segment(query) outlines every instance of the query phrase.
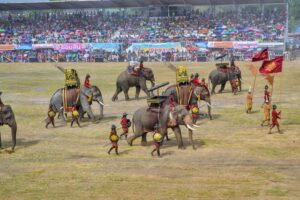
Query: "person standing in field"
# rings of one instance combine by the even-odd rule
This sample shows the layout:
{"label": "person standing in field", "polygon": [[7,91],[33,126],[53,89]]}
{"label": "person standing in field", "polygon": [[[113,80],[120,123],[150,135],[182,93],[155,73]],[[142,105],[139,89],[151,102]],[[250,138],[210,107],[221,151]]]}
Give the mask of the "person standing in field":
{"label": "person standing in field", "polygon": [[246,98],[246,113],[251,113],[253,102],[253,96],[251,90],[251,89],[250,87]]}
{"label": "person standing in field", "polygon": [[269,134],[271,134],[272,129],[276,126],[279,133],[282,134],[281,129],[280,131],[280,126],[278,120],[278,119],[282,119],[280,118],[281,112],[281,111],[276,112],[278,111],[276,111],[277,107],[276,105],[273,105],[272,118],[272,123],[270,127]]}
{"label": "person standing in field", "polygon": [[109,155],[110,153],[114,148],[115,150],[116,155],[119,155],[118,150],[118,146],[119,136],[117,134],[116,127],[114,124],[111,126],[111,130],[109,138],[111,142],[111,146],[112,145],[108,152]]}
{"label": "person standing in field", "polygon": [[120,139],[124,134],[125,136],[126,140],[127,139],[128,131],[129,128],[131,123],[129,119],[127,119],[127,115],[129,115],[125,112],[124,112],[122,117],[120,123],[122,127],[123,132],[120,136]]}
{"label": "person standing in field", "polygon": [[157,123],[154,127],[153,136],[153,143],[155,147],[152,151],[151,154],[153,156],[154,156],[154,152],[157,152],[158,157],[160,157],[161,156],[160,151],[160,147],[162,144],[163,137],[162,136],[159,132],[159,126]]}
{"label": "person standing in field", "polygon": [[266,100],[266,102],[264,104],[264,118],[261,124],[261,126],[264,126],[265,122],[267,122],[267,126],[271,125],[270,124],[270,114],[271,108],[270,104],[268,100]]}
{"label": "person standing in field", "polygon": [[74,122],[76,122],[79,128],[81,128],[79,121],[79,113],[77,109],[77,107],[78,106],[74,105],[72,107],[72,116],[71,127],[72,127]]}
{"label": "person standing in field", "polygon": [[48,125],[51,123],[54,129],[55,127],[54,120],[56,113],[51,109],[53,108],[49,107],[48,112],[48,118],[46,120],[46,124],[45,128],[48,128]]}

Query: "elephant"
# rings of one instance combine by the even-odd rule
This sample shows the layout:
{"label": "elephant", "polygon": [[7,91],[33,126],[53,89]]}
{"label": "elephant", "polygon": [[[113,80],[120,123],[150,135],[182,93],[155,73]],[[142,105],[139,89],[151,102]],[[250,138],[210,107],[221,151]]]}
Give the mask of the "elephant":
{"label": "elephant", "polygon": [[130,87],[136,87],[136,90],[135,99],[139,99],[139,95],[141,88],[149,98],[150,94],[148,91],[146,83],[147,80],[151,82],[152,88],[155,84],[155,80],[153,71],[149,68],[145,68],[140,72],[141,74],[140,76],[136,76],[128,74],[127,70],[123,71],[118,77],[116,83],[116,89],[115,93],[112,98],[112,102],[118,100],[118,94],[122,91],[124,92],[125,96],[125,100],[128,101],[129,97],[128,92]]}
{"label": "elephant", "polygon": [[[91,108],[91,106],[88,101],[87,92],[85,87],[81,87],[83,88],[80,88],[79,97],[77,103],[78,108],[79,106],[79,112],[82,118],[84,112],[86,112],[93,122],[96,120]],[[60,116],[63,123],[65,123],[65,117],[63,113],[63,97],[64,89],[60,88],[51,97],[49,106],[55,113],[59,113],[59,117]],[[91,88],[91,90],[95,96],[93,97],[93,101],[97,101],[99,103],[100,109],[100,116],[104,115],[103,114],[103,105],[101,93],[99,89],[95,87],[96,88]]]}
{"label": "elephant", "polygon": [[242,77],[240,69],[237,67],[231,67],[227,69],[229,71],[222,71],[222,69],[216,69],[212,71],[209,75],[209,83],[210,81],[212,85],[211,94],[215,94],[215,89],[217,85],[221,85],[221,89],[219,91],[220,94],[224,89],[227,81],[230,81],[235,78],[238,78],[239,82],[239,89],[241,92],[242,85],[241,81]]}
{"label": "elephant", "polygon": [[[93,93],[92,94],[92,100],[93,102],[97,102],[99,104],[100,108],[100,119],[103,118],[104,114],[103,115],[104,107],[104,102],[102,96],[102,94],[100,90],[97,86],[91,86],[89,89],[89,91],[86,90],[88,89],[84,87],[81,89],[83,89],[85,94],[89,92]],[[80,112],[80,118],[82,118],[84,114],[85,113]],[[83,109],[80,109],[78,110],[83,111]]]}
{"label": "elephant", "polygon": [[[208,111],[208,115],[211,120],[212,120],[211,107],[211,96],[209,91],[206,86],[196,86],[192,85],[192,92],[191,97],[189,102],[189,106],[194,105],[198,105],[199,101],[198,97],[200,96],[200,100],[205,101],[207,105]],[[176,86],[175,84],[170,86],[163,92],[163,95],[170,96],[168,95],[173,95],[174,99],[175,102],[178,103],[178,96]],[[195,124],[195,121],[194,122]]]}
{"label": "elephant", "polygon": [[[17,126],[17,124],[15,118],[14,113],[10,105],[2,105],[4,106],[0,107],[0,126],[4,125],[8,125],[9,126],[11,130],[12,140],[12,146],[11,151],[13,152],[15,148],[16,144]],[[2,148],[1,133],[0,134],[0,149]]]}
{"label": "elephant", "polygon": [[193,133],[194,127],[191,114],[186,110],[184,106],[180,105],[175,106],[173,111],[170,106],[165,103],[160,110],[156,110],[148,107],[142,107],[137,110],[134,114],[132,120],[132,126],[134,134],[128,137],[127,140],[128,144],[131,146],[134,140],[139,137],[143,137],[141,142],[142,146],[146,145],[147,141],[146,136],[147,132],[154,131],[154,125],[159,123],[160,127],[159,130],[164,138],[167,134],[167,128],[171,128],[175,134],[177,140],[178,148],[182,149],[184,146],[182,139],[181,130],[179,125],[184,125],[188,128],[189,132],[189,140],[195,150],[195,146],[193,140]]}

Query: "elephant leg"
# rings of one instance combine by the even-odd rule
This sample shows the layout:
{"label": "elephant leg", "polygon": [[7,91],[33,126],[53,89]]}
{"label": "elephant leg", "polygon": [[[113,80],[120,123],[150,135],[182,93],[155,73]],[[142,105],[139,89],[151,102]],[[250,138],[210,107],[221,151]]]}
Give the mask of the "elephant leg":
{"label": "elephant leg", "polygon": [[141,144],[142,146],[146,146],[147,144],[147,132],[144,132],[142,136]]}
{"label": "elephant leg", "polygon": [[136,126],[135,127],[134,134],[131,136],[127,137],[127,141],[130,146],[132,146],[133,142],[136,138],[141,137],[144,133],[142,127]]}
{"label": "elephant leg", "polygon": [[173,130],[174,134],[175,134],[178,146],[179,149],[184,149],[184,146],[182,138],[181,131],[179,127],[174,127]]}
{"label": "elephant leg", "polygon": [[1,131],[0,134],[0,149],[2,149],[2,144]]}
{"label": "elephant leg", "polygon": [[190,130],[188,130],[189,134],[189,141],[193,148],[193,149],[197,149],[196,148],[194,144],[193,137],[193,132]]}
{"label": "elephant leg", "polygon": [[140,83],[140,86],[143,91],[144,91],[148,98],[149,96],[150,98],[150,92],[149,94],[148,89],[146,84],[146,80],[142,80]]}
{"label": "elephant leg", "polygon": [[141,90],[140,86],[136,86],[136,90],[135,99],[138,99],[139,98],[140,90]]}
{"label": "elephant leg", "polygon": [[242,90],[242,84],[241,79],[238,79],[239,85],[239,92],[243,91]]}
{"label": "elephant leg", "polygon": [[123,90],[125,96],[125,100],[128,101],[130,100],[128,92],[129,90],[128,86],[127,88],[123,88],[122,90]]}
{"label": "elephant leg", "polygon": [[14,122],[11,128],[12,139],[12,143],[13,145],[11,150],[14,151],[16,145],[16,141],[17,127],[16,123]]}
{"label": "elephant leg", "polygon": [[219,93],[222,93],[225,87],[226,83],[222,83],[224,84],[221,84],[221,89],[220,87]]}
{"label": "elephant leg", "polygon": [[215,94],[215,90],[216,86],[214,83],[212,86],[211,94]]}
{"label": "elephant leg", "polygon": [[118,100],[118,94],[123,90],[119,87],[117,87],[115,93],[112,98],[112,101],[114,101]]}
{"label": "elephant leg", "polygon": [[61,122],[64,124],[66,124],[66,120],[64,114],[63,109],[60,109],[59,111],[59,115],[61,119]]}

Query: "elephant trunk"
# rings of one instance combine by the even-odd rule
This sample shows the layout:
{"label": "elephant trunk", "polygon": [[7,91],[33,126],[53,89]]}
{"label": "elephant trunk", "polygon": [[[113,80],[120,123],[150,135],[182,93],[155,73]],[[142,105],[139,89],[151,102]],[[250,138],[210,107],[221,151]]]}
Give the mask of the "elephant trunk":
{"label": "elephant trunk", "polygon": [[100,118],[104,117],[103,116],[104,104],[102,98],[98,98],[97,101],[99,105],[100,114]]}
{"label": "elephant trunk", "polygon": [[17,128],[17,124],[14,118],[11,120],[13,120],[11,124],[9,125],[11,129],[12,141],[12,150],[13,152],[16,145],[16,140]]}

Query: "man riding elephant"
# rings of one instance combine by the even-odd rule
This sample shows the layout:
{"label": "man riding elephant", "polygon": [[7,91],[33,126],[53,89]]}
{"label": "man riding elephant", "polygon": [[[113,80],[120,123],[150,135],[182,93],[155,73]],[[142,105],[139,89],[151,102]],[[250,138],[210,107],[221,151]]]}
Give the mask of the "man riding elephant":
{"label": "man riding elephant", "polygon": [[148,91],[146,83],[147,80],[151,82],[152,88],[155,84],[155,80],[153,72],[150,68],[140,67],[140,65],[136,62],[131,62],[130,67],[119,75],[116,82],[116,91],[112,98],[112,102],[118,100],[118,94],[123,91],[125,95],[125,100],[128,101],[129,97],[128,92],[130,87],[135,87],[136,89],[135,99],[139,99],[139,95],[141,88],[149,98],[150,94]]}
{"label": "man riding elephant", "polygon": [[217,85],[221,85],[221,90],[220,88],[219,93],[221,93],[224,89],[227,82],[228,81],[230,81],[236,78],[239,80],[239,88],[241,91],[241,72],[239,68],[235,67],[227,67],[227,65],[225,64],[220,64],[217,69],[213,70],[209,75],[209,81],[210,81],[212,85],[211,94],[215,94],[215,89]]}

